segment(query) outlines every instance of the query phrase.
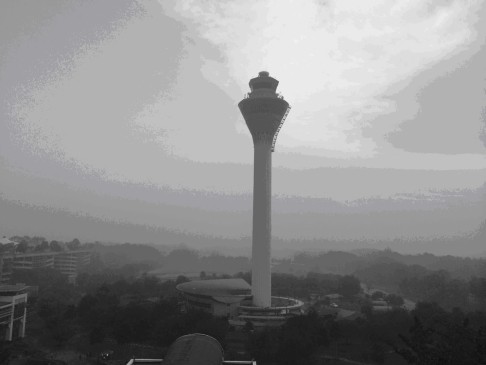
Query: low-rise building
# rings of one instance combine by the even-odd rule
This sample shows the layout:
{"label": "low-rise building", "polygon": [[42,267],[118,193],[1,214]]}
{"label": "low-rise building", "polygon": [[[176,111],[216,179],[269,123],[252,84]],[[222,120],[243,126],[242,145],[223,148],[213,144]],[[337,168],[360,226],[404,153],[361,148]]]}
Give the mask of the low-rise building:
{"label": "low-rise building", "polygon": [[13,270],[28,270],[44,268],[54,268],[54,260],[57,253],[53,252],[31,252],[27,253],[15,253],[13,256]]}
{"label": "low-rise building", "polygon": [[63,274],[67,276],[70,283],[74,283],[75,282],[80,268],[90,263],[91,257],[92,252],[87,250],[78,250],[74,251],[64,251],[57,254],[54,258],[54,268],[59,271]]}
{"label": "low-rise building", "polygon": [[10,255],[4,255],[0,253],[0,285],[5,285],[11,282],[11,278],[13,270],[13,257]]}
{"label": "low-rise building", "polygon": [[253,305],[250,285],[242,279],[232,279],[200,280],[179,284],[177,288],[184,296],[186,308],[203,310],[215,316],[228,318],[230,325],[236,327],[243,327],[249,323],[255,328],[262,328],[282,325],[289,318],[302,313],[303,302],[296,299],[280,297],[271,297],[271,307],[257,307]]}
{"label": "low-rise building", "polygon": [[382,300],[376,300],[372,301],[372,307],[374,311],[388,311],[392,310],[392,306],[389,305],[386,301]]}
{"label": "low-rise building", "polygon": [[225,279],[205,280],[191,281],[177,285],[177,289],[184,294],[185,304],[188,309],[197,309],[202,310],[216,316],[223,317],[230,317],[237,314],[239,303],[244,300],[251,297],[251,288],[249,284],[242,279]]}
{"label": "low-rise building", "polygon": [[11,283],[11,279],[13,271],[18,270],[29,270],[45,268],[51,268],[59,271],[63,274],[67,276],[69,282],[74,283],[81,268],[90,263],[92,254],[91,250],[77,250],[69,251],[64,251],[28,252],[24,253],[8,251],[0,253],[0,285]]}

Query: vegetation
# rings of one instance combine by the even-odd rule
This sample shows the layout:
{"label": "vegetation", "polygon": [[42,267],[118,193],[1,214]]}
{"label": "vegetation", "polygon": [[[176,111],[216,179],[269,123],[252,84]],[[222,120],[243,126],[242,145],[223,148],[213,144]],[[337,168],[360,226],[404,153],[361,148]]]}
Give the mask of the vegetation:
{"label": "vegetation", "polygon": [[[288,269],[297,264],[308,269],[304,275],[295,276],[287,272],[272,274],[272,290],[274,295],[300,298],[307,303],[307,314],[290,319],[283,327],[259,331],[247,325],[241,332],[248,358],[256,358],[259,364],[321,364],[341,358],[376,364],[486,364],[486,276],[483,270],[484,261],[451,258],[443,259],[427,255],[405,256],[386,251],[367,255],[350,253],[300,254],[287,264]],[[184,312],[175,285],[189,280],[184,271],[195,273],[201,279],[240,277],[251,283],[248,258],[229,258],[215,254],[206,256],[182,247],[164,255],[151,246],[129,244],[108,246],[90,244],[94,254],[92,262],[79,274],[76,285],[69,284],[64,276],[51,268],[14,272],[12,281],[38,286],[38,295],[30,297],[28,335],[32,339],[30,351],[40,345],[46,353],[73,347],[79,354],[96,353],[108,346],[130,347],[135,344],[157,348],[160,355],[179,336],[193,332],[205,333],[219,339],[231,359],[241,359],[228,340],[234,333],[227,321],[202,312]],[[84,245],[76,240],[66,243],[37,239],[38,245],[32,247],[30,239],[22,238],[30,250],[76,249]],[[328,294],[341,294],[339,308],[356,311],[359,315],[347,320],[338,317],[329,300],[316,299]],[[176,274],[166,280],[150,274],[157,267]],[[373,310],[373,300],[386,301],[391,308],[382,312]],[[11,345],[2,347],[0,358],[9,360],[16,350]],[[402,309],[404,301],[417,301],[416,309],[409,311]],[[362,284],[379,290],[372,292],[363,291]],[[461,269],[461,265],[472,264],[474,269]],[[95,355],[83,363],[96,362]],[[79,343],[88,344],[81,351]],[[425,263],[431,263],[430,267],[421,266]]]}

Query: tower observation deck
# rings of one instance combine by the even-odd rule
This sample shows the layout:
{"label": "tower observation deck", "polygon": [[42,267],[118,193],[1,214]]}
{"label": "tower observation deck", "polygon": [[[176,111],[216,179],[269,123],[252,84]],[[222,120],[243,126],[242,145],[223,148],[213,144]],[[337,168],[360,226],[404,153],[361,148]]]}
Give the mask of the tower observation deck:
{"label": "tower observation deck", "polygon": [[254,145],[254,175],[253,208],[252,255],[252,293],[254,306],[266,308],[271,306],[271,165],[271,154],[274,150],[278,133],[290,110],[290,105],[276,91],[279,81],[269,76],[269,72],[261,71],[259,76],[250,80],[249,85],[251,90],[238,105],[252,136]]}

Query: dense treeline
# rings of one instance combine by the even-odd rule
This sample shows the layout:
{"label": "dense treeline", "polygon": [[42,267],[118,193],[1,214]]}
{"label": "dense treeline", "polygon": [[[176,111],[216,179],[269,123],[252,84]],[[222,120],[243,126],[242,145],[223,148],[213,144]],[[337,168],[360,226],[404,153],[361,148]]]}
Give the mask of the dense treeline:
{"label": "dense treeline", "polygon": [[403,267],[422,267],[432,271],[444,270],[450,273],[451,276],[457,278],[468,279],[474,276],[481,277],[486,277],[486,259],[450,256],[438,256],[428,253],[413,255],[409,255],[401,254],[388,249],[380,251],[375,251],[371,250],[360,253],[332,251],[315,254],[307,253],[300,253],[295,255],[292,260],[282,261],[287,263],[291,262],[296,267],[306,268],[308,271],[323,272],[328,272],[340,274],[352,274],[368,267],[382,264],[391,263],[399,265]]}
{"label": "dense treeline", "polygon": [[[412,255],[401,254],[387,249],[382,251],[376,250],[365,250],[350,252],[331,251],[314,254],[304,252],[295,254],[293,258],[276,260],[273,268],[274,272],[305,274],[309,272],[333,273],[343,275],[359,274],[364,279],[371,272],[384,272],[382,279],[396,280],[393,284],[398,285],[397,279],[402,274],[410,278],[410,271],[414,271],[419,274],[425,270],[434,271],[447,271],[453,278],[468,280],[474,277],[486,277],[486,259],[449,256],[437,256],[427,253]],[[18,243],[16,250],[23,250],[27,247],[32,250],[59,250],[63,248],[73,249],[80,248],[88,248],[97,253],[104,264],[110,267],[117,267],[129,264],[142,262],[151,263],[152,267],[160,267],[167,272],[188,271],[233,274],[250,270],[250,261],[248,257],[229,257],[215,253],[204,255],[197,251],[183,246],[174,246],[169,251],[167,246],[159,246],[164,252],[158,250],[156,245],[133,244],[129,243],[121,244],[81,243],[77,238],[69,242],[53,241],[49,242],[43,237],[16,236],[10,238]],[[393,270],[393,275],[388,275],[387,270]],[[5,249],[9,245],[3,245],[0,250]]]}
{"label": "dense treeline", "polygon": [[[447,312],[436,304],[419,303],[414,311],[395,310],[384,313],[369,312],[366,317],[352,321],[337,321],[334,316],[318,316],[313,310],[306,315],[291,319],[281,328],[251,333],[248,346],[251,356],[259,360],[259,364],[292,364],[299,363],[318,364],[323,358],[336,356],[328,349],[338,343],[348,343],[348,348],[340,352],[339,356],[382,364],[390,353],[399,354],[411,364],[457,364],[458,357],[462,355],[463,364],[481,364],[485,357],[484,348],[481,344],[486,333],[486,314],[479,312],[465,313],[458,309]],[[54,345],[61,346],[77,333],[85,333],[91,344],[103,342],[106,338],[113,338],[118,344],[141,343],[166,347],[181,335],[193,332],[206,333],[216,338],[224,345],[229,329],[227,321],[199,312],[182,313],[175,286],[179,282],[186,281],[184,277],[163,282],[154,277],[144,276],[137,278],[120,276],[114,281],[112,272],[108,270],[107,281],[98,286],[83,286],[87,291],[74,306],[71,301],[63,301],[64,296],[58,296],[53,290],[37,303],[39,315],[45,323],[44,336],[51,340]],[[359,282],[354,277],[320,274],[309,274],[305,279],[287,275],[274,275],[276,286],[286,296],[286,290],[292,291],[300,286],[303,296],[325,287],[330,291],[343,289],[350,297],[359,291]],[[42,269],[29,277],[44,289],[52,286],[72,288],[50,269]],[[91,279],[87,273],[85,282],[98,282]],[[47,300],[50,294],[55,294],[55,300]],[[469,349],[466,356],[461,350],[465,348]],[[443,349],[447,349],[446,355],[442,355]]]}
{"label": "dense treeline", "polygon": [[225,256],[215,253],[208,255],[200,255],[197,251],[185,248],[180,248],[172,251],[165,255],[161,263],[164,270],[168,272],[173,271],[177,272],[180,271],[198,272],[200,271],[222,273],[233,275],[238,272],[244,272],[250,270],[250,261],[248,257],[231,257]]}
{"label": "dense treeline", "polygon": [[251,336],[249,345],[251,353],[258,361],[259,364],[310,364],[315,363],[317,350],[327,347],[331,341],[335,338],[339,330],[338,322],[332,317],[321,317],[311,310],[307,315],[291,318],[280,328],[273,328],[267,329],[261,332],[253,332]]}
{"label": "dense treeline", "polygon": [[422,301],[435,302],[447,309],[451,309],[457,307],[467,310],[472,310],[486,307],[486,277],[472,277],[468,279],[464,279],[455,277],[445,270],[434,271],[428,270],[418,265],[408,266],[404,264],[393,262],[381,262],[355,272],[356,276],[370,287],[376,287],[399,293],[405,297],[415,301]]}
{"label": "dense treeline", "polygon": [[[176,295],[171,297],[170,293],[176,294],[175,289],[176,282],[171,281],[163,283],[154,278],[145,277],[130,283],[122,281],[116,282],[110,285],[103,285],[94,292],[86,295],[80,301],[76,312],[78,320],[89,333],[91,343],[101,342],[105,336],[113,337],[120,344],[133,342],[151,344],[158,346],[167,346],[178,337],[188,333],[197,332],[204,332],[216,338],[224,344],[224,335],[227,330],[227,322],[213,317],[208,314],[197,312],[181,313],[181,305]],[[146,299],[155,294],[163,294],[163,297],[155,297],[153,301]]]}
{"label": "dense treeline", "polygon": [[[307,293],[318,293],[341,292],[337,280],[338,275],[352,275],[370,287],[398,294],[414,301],[425,301],[436,302],[448,310],[458,306],[465,310],[478,309],[486,305],[486,261],[482,259],[461,258],[449,256],[438,257],[430,254],[412,255],[403,255],[389,250],[360,253],[332,251],[318,254],[300,253],[291,260],[277,261],[273,271],[290,275],[274,277],[274,295],[305,298]],[[86,266],[78,279],[78,284],[82,291],[87,291],[104,283],[112,283],[120,277],[134,277],[144,272],[150,272],[155,269],[163,273],[201,272],[206,278],[223,273],[233,275],[238,272],[247,272],[250,268],[250,260],[246,257],[228,257],[217,254],[203,255],[196,251],[181,246],[164,254],[152,246],[136,244],[104,245],[99,243],[83,244],[76,239],[66,243],[52,241],[49,245],[43,237],[24,237],[14,237],[19,242],[38,247],[60,244],[66,245],[71,248],[88,247],[94,251],[93,259],[90,265]],[[290,274],[296,267],[301,271],[299,277]],[[18,278],[16,282],[23,282],[22,278]],[[322,277],[316,278],[317,272]]]}
{"label": "dense treeline", "polygon": [[[398,294],[414,301],[423,301],[436,302],[446,309],[457,307],[467,310],[473,310],[483,308],[486,304],[486,270],[484,276],[478,275],[483,273],[484,260],[476,260],[446,257],[442,258],[427,254],[421,255],[402,255],[387,250],[379,252],[374,252],[366,256],[359,256],[352,253],[338,252],[330,252],[317,255],[301,254],[295,257],[293,264],[311,268],[302,272],[299,276],[283,273],[273,275],[272,284],[273,294],[279,296],[291,296],[299,298],[307,298],[312,293],[328,294],[333,292],[345,295],[349,295],[345,287],[338,280],[341,276],[358,278],[354,284],[355,288],[347,289],[354,293],[359,291],[359,281],[365,283],[368,287],[381,289],[389,292]],[[241,259],[220,257],[211,261],[213,257],[201,257],[194,251],[186,249],[178,249],[168,255],[168,262],[184,262],[187,258],[187,270],[198,268],[218,269],[217,261],[222,262],[226,261],[233,266],[232,274],[237,266],[234,260]],[[433,267],[454,267],[453,273],[464,272],[460,268],[473,262],[476,269],[467,272],[477,272],[478,276],[466,277],[454,275],[445,270],[432,270],[417,264],[407,264],[394,259],[410,262],[430,263]],[[281,263],[280,269],[286,266]],[[205,264],[211,260],[210,266]],[[249,275],[246,280],[250,282]],[[342,272],[337,274],[332,272]]]}
{"label": "dense treeline", "polygon": [[204,332],[224,342],[224,334],[227,330],[227,322],[214,318],[208,314],[192,312],[186,313],[181,312],[181,305],[175,285],[188,279],[182,276],[177,279],[163,282],[154,277],[143,275],[139,277],[127,276],[122,267],[118,274],[109,269],[101,273],[81,275],[77,286],[68,283],[65,277],[55,270],[46,268],[19,272],[15,277],[30,285],[39,286],[38,297],[29,299],[29,311],[37,314],[43,323],[42,340],[46,346],[64,346],[72,337],[83,333],[87,335],[91,344],[101,343],[105,338],[111,338],[120,343],[145,343],[158,346],[167,346],[179,336],[193,332]]}
{"label": "dense treeline", "polygon": [[135,263],[139,263],[142,262],[151,264],[151,267],[155,267],[160,266],[164,256],[160,251],[153,247],[148,245],[127,243],[114,245],[105,245],[98,243],[91,244],[94,251],[103,262],[104,266],[111,267],[119,267]]}
{"label": "dense treeline", "polygon": [[[399,309],[381,313],[366,310],[364,318],[338,321],[334,315],[318,315],[315,311],[290,319],[282,328],[248,332],[248,356],[258,359],[259,364],[321,364],[324,360],[339,357],[379,364],[384,363],[394,356],[404,363],[417,364],[481,364],[486,362],[486,314],[482,312],[463,312],[458,308],[448,311],[436,304],[418,303],[416,309],[410,312]],[[188,279],[182,276],[174,280],[163,281],[148,275],[135,276],[133,267],[120,267],[117,272],[110,268],[92,274],[86,273],[81,276],[78,286],[69,285],[63,276],[51,269],[42,269],[24,273],[23,280],[40,286],[39,297],[34,308],[43,322],[42,341],[49,342],[53,346],[64,346],[72,339],[85,335],[92,346],[111,339],[120,345],[134,343],[158,346],[167,346],[180,336],[192,332],[206,333],[216,338],[225,346],[230,329],[226,320],[216,318],[202,312],[183,312],[174,286]],[[357,277],[317,273],[309,273],[305,278],[288,275],[274,275],[274,288],[281,296],[292,295],[297,291],[304,297],[316,292],[339,292],[348,297],[356,296],[361,289]],[[477,290],[483,290],[484,281],[477,279],[471,284]],[[228,351],[227,358],[239,358],[236,354]],[[236,275],[249,279],[249,272]]]}
{"label": "dense treeline", "polygon": [[83,244],[76,238],[67,242],[52,240],[50,242],[43,237],[39,236],[14,236],[10,238],[11,243],[0,244],[0,253],[11,253],[18,252],[16,253],[37,252],[49,252],[47,251],[58,252],[68,250],[76,250],[90,248],[94,245],[92,244]]}
{"label": "dense treeline", "polygon": [[355,276],[348,275],[324,274],[311,272],[303,277],[299,277],[288,274],[272,274],[272,294],[276,296],[293,297],[303,299],[310,299],[311,294],[319,294],[319,295],[335,293],[341,294],[345,297],[351,297],[357,294],[361,291],[360,282]]}
{"label": "dense treeline", "polygon": [[[414,311],[408,312],[398,309],[389,312],[373,313],[368,317],[351,321],[337,321],[331,316],[319,316],[314,312],[289,320],[283,327],[253,333],[250,342],[251,353],[259,360],[259,364],[322,364],[324,360],[339,357],[379,364],[387,363],[400,364],[441,365],[446,364],[453,365],[457,364],[470,365],[486,364],[486,313],[482,312],[465,313],[457,309],[449,313],[436,304],[419,303]],[[341,346],[336,356],[337,343]]]}
{"label": "dense treeline", "polygon": [[[338,293],[361,309],[362,317],[355,320],[337,320],[336,315],[311,312],[288,321],[283,327],[261,332],[248,330],[248,352],[262,364],[292,364],[299,363],[318,364],[336,357],[341,357],[373,363],[448,364],[485,364],[486,340],[486,277],[482,274],[484,260],[475,260],[472,271],[462,270],[460,266],[469,264],[468,259],[454,258],[442,259],[425,255],[405,256],[385,251],[362,256],[351,253],[333,252],[316,255],[299,254],[291,265],[307,268],[302,275],[297,276],[286,273],[275,273],[272,277],[272,295],[309,299],[312,294]],[[227,321],[199,312],[184,313],[175,286],[189,279],[181,275],[175,280],[163,281],[149,274],[155,268],[161,268],[169,272],[198,272],[201,279],[217,277],[241,277],[250,283],[249,260],[243,257],[230,258],[215,254],[204,256],[193,250],[180,248],[164,254],[149,246],[125,244],[101,249],[95,243],[93,260],[78,277],[76,285],[69,284],[64,276],[52,269],[43,269],[13,272],[13,281],[39,286],[38,295],[29,300],[29,312],[37,315],[42,324],[41,342],[59,348],[84,336],[92,346],[111,340],[118,344],[137,343],[158,346],[167,346],[179,336],[193,332],[202,332],[217,338],[224,346],[230,330]],[[360,281],[372,287],[398,294],[418,302],[415,310],[408,312],[399,308],[398,295],[366,296],[361,291]],[[382,298],[391,303],[397,299],[395,309],[388,312],[375,312],[365,305],[371,300]],[[436,260],[435,270],[421,265]],[[455,266],[452,272],[436,268]],[[230,267],[225,275],[213,275]],[[237,357],[230,350],[228,357]]]}

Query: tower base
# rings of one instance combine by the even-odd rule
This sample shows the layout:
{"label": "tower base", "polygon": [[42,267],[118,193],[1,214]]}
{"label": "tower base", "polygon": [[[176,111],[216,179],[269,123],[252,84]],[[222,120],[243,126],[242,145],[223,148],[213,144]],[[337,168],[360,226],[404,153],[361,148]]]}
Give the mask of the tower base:
{"label": "tower base", "polygon": [[289,318],[303,314],[302,313],[302,308],[304,304],[302,301],[293,298],[279,297],[271,297],[272,302],[270,307],[262,307],[254,306],[250,299],[245,300],[240,303],[238,309],[238,314],[228,320],[230,325],[236,327],[244,327],[249,325],[254,329],[261,329],[271,327],[277,327],[283,325]]}

